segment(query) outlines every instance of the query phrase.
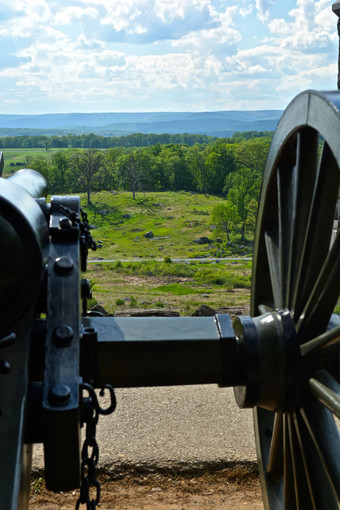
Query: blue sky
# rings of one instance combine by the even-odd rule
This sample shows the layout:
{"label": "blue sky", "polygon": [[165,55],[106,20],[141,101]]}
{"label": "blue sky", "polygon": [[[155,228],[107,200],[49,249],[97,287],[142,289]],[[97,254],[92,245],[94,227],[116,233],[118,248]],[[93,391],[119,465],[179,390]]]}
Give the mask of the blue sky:
{"label": "blue sky", "polygon": [[161,111],[205,111],[243,109],[283,109],[296,94],[307,88],[323,90],[336,88],[338,38],[337,33],[337,17],[333,14],[330,0],[67,0],[0,0],[0,95],[1,113],[35,114],[53,112]]}

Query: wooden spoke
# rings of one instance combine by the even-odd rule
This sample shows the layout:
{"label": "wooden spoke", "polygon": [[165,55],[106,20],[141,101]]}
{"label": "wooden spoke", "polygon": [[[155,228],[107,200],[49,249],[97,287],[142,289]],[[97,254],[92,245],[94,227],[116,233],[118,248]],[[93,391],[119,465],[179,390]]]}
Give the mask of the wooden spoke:
{"label": "wooden spoke", "polygon": [[339,432],[332,416],[331,412],[322,405],[317,402],[310,401],[301,411],[302,416],[309,432],[321,463],[327,475],[329,481],[339,500],[340,494],[340,465],[338,460],[340,457],[340,443]]}
{"label": "wooden spoke", "polygon": [[289,419],[287,415],[284,415],[283,431],[284,453],[284,510],[294,510],[298,508],[296,499],[295,488],[294,474],[292,457],[289,433],[289,427],[288,423]]}
{"label": "wooden spoke", "polygon": [[324,355],[329,355],[331,351],[338,350],[340,349],[340,325],[324,333],[300,346],[300,351],[302,356],[306,356],[307,359],[313,357],[314,359]]}
{"label": "wooden spoke", "polygon": [[282,414],[277,413],[275,416],[272,436],[269,453],[267,469],[268,474],[273,477],[279,477],[283,475],[283,423],[284,419]]}
{"label": "wooden spoke", "polygon": [[315,374],[309,381],[311,392],[318,401],[325,406],[334,414],[340,419],[340,385],[332,376],[328,371],[324,370],[318,370]]}
{"label": "wooden spoke", "polygon": [[280,307],[288,307],[288,297],[287,290],[291,251],[290,247],[292,242],[296,197],[297,192],[296,161],[296,154],[293,162],[283,164],[278,168],[277,175],[278,211],[278,233],[279,251],[277,264],[278,268],[278,276],[280,280],[281,292]]}
{"label": "wooden spoke", "polygon": [[293,414],[293,419],[301,453],[303,460],[308,487],[313,509],[317,510],[321,509],[334,510],[338,510],[339,505],[335,494],[332,489],[325,471],[321,462],[314,444],[308,430],[300,413],[298,412]]}
{"label": "wooden spoke", "polygon": [[319,276],[311,292],[311,294],[297,324],[297,330],[302,343],[325,331],[337,301],[340,291],[340,259],[339,255],[340,251],[340,231],[336,236],[333,244],[324,263]]}
{"label": "wooden spoke", "polygon": [[336,202],[338,198],[339,180],[339,171],[335,159],[330,150],[328,144],[324,143],[322,155],[320,162],[311,206],[308,219],[306,231],[300,231],[300,235],[303,239],[304,243],[299,262],[299,268],[297,272],[297,279],[294,286],[294,293],[292,305],[297,321],[300,316],[321,270],[328,253],[332,232]]}
{"label": "wooden spoke", "polygon": [[303,128],[298,132],[297,143],[296,180],[294,183],[294,199],[292,215],[293,220],[290,247],[288,272],[287,293],[286,305],[290,310],[294,310],[295,306],[294,296],[296,283],[299,277],[300,263],[302,256],[305,242],[304,235],[307,229],[310,215],[310,211],[315,187],[315,176],[317,171],[318,137],[318,132],[311,128]]}
{"label": "wooden spoke", "polygon": [[268,312],[272,312],[275,308],[274,305],[271,305],[263,303],[258,306],[258,310],[260,314],[264,314]]}
{"label": "wooden spoke", "polygon": [[276,235],[268,233],[270,232],[265,232],[265,240],[271,281],[275,308],[283,308],[282,285],[280,275],[280,267],[279,260],[280,262],[278,240]]}
{"label": "wooden spoke", "polygon": [[310,494],[309,485],[310,485],[307,474],[305,470],[305,464],[304,453],[296,431],[292,414],[287,414],[287,421],[289,436],[289,442],[291,453],[292,464],[294,479],[295,498],[297,503],[297,508],[303,508],[304,510],[313,509],[314,505]]}

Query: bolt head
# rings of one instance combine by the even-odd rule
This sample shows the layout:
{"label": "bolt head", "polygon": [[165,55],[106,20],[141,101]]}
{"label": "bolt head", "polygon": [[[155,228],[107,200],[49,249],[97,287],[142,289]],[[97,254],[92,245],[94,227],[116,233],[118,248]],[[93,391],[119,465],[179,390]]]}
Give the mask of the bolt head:
{"label": "bolt head", "polygon": [[65,405],[70,401],[71,397],[71,391],[68,385],[58,384],[54,386],[49,390],[48,399],[51,405],[57,406],[61,406]]}
{"label": "bolt head", "polygon": [[70,344],[73,338],[74,334],[73,330],[70,326],[66,325],[60,325],[55,328],[53,332],[53,340],[55,344],[56,345],[61,347],[66,346]]}
{"label": "bolt head", "polygon": [[74,265],[73,261],[70,257],[64,256],[62,257],[58,257],[55,261],[55,270],[58,274],[63,275],[70,273],[73,269]]}
{"label": "bolt head", "polygon": [[9,374],[11,370],[11,366],[6,360],[0,359],[0,375],[5,375]]}

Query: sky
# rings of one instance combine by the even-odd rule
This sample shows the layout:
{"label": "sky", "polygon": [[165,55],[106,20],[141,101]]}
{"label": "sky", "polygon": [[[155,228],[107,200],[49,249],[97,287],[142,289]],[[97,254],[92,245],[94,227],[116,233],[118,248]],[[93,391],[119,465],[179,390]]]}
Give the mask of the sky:
{"label": "sky", "polygon": [[328,90],[336,88],[338,44],[337,17],[332,11],[332,1],[325,0],[64,0],[0,0],[0,113],[23,114],[82,112],[206,111],[231,110],[284,109],[297,94],[305,89]]}

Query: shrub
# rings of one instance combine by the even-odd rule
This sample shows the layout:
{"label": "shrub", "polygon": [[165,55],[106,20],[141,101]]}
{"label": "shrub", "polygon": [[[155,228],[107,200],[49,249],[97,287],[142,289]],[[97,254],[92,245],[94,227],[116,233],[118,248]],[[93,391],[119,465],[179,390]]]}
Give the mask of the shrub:
{"label": "shrub", "polygon": [[130,306],[133,307],[137,307],[138,303],[137,304],[137,299],[133,296],[131,296],[130,299]]}

